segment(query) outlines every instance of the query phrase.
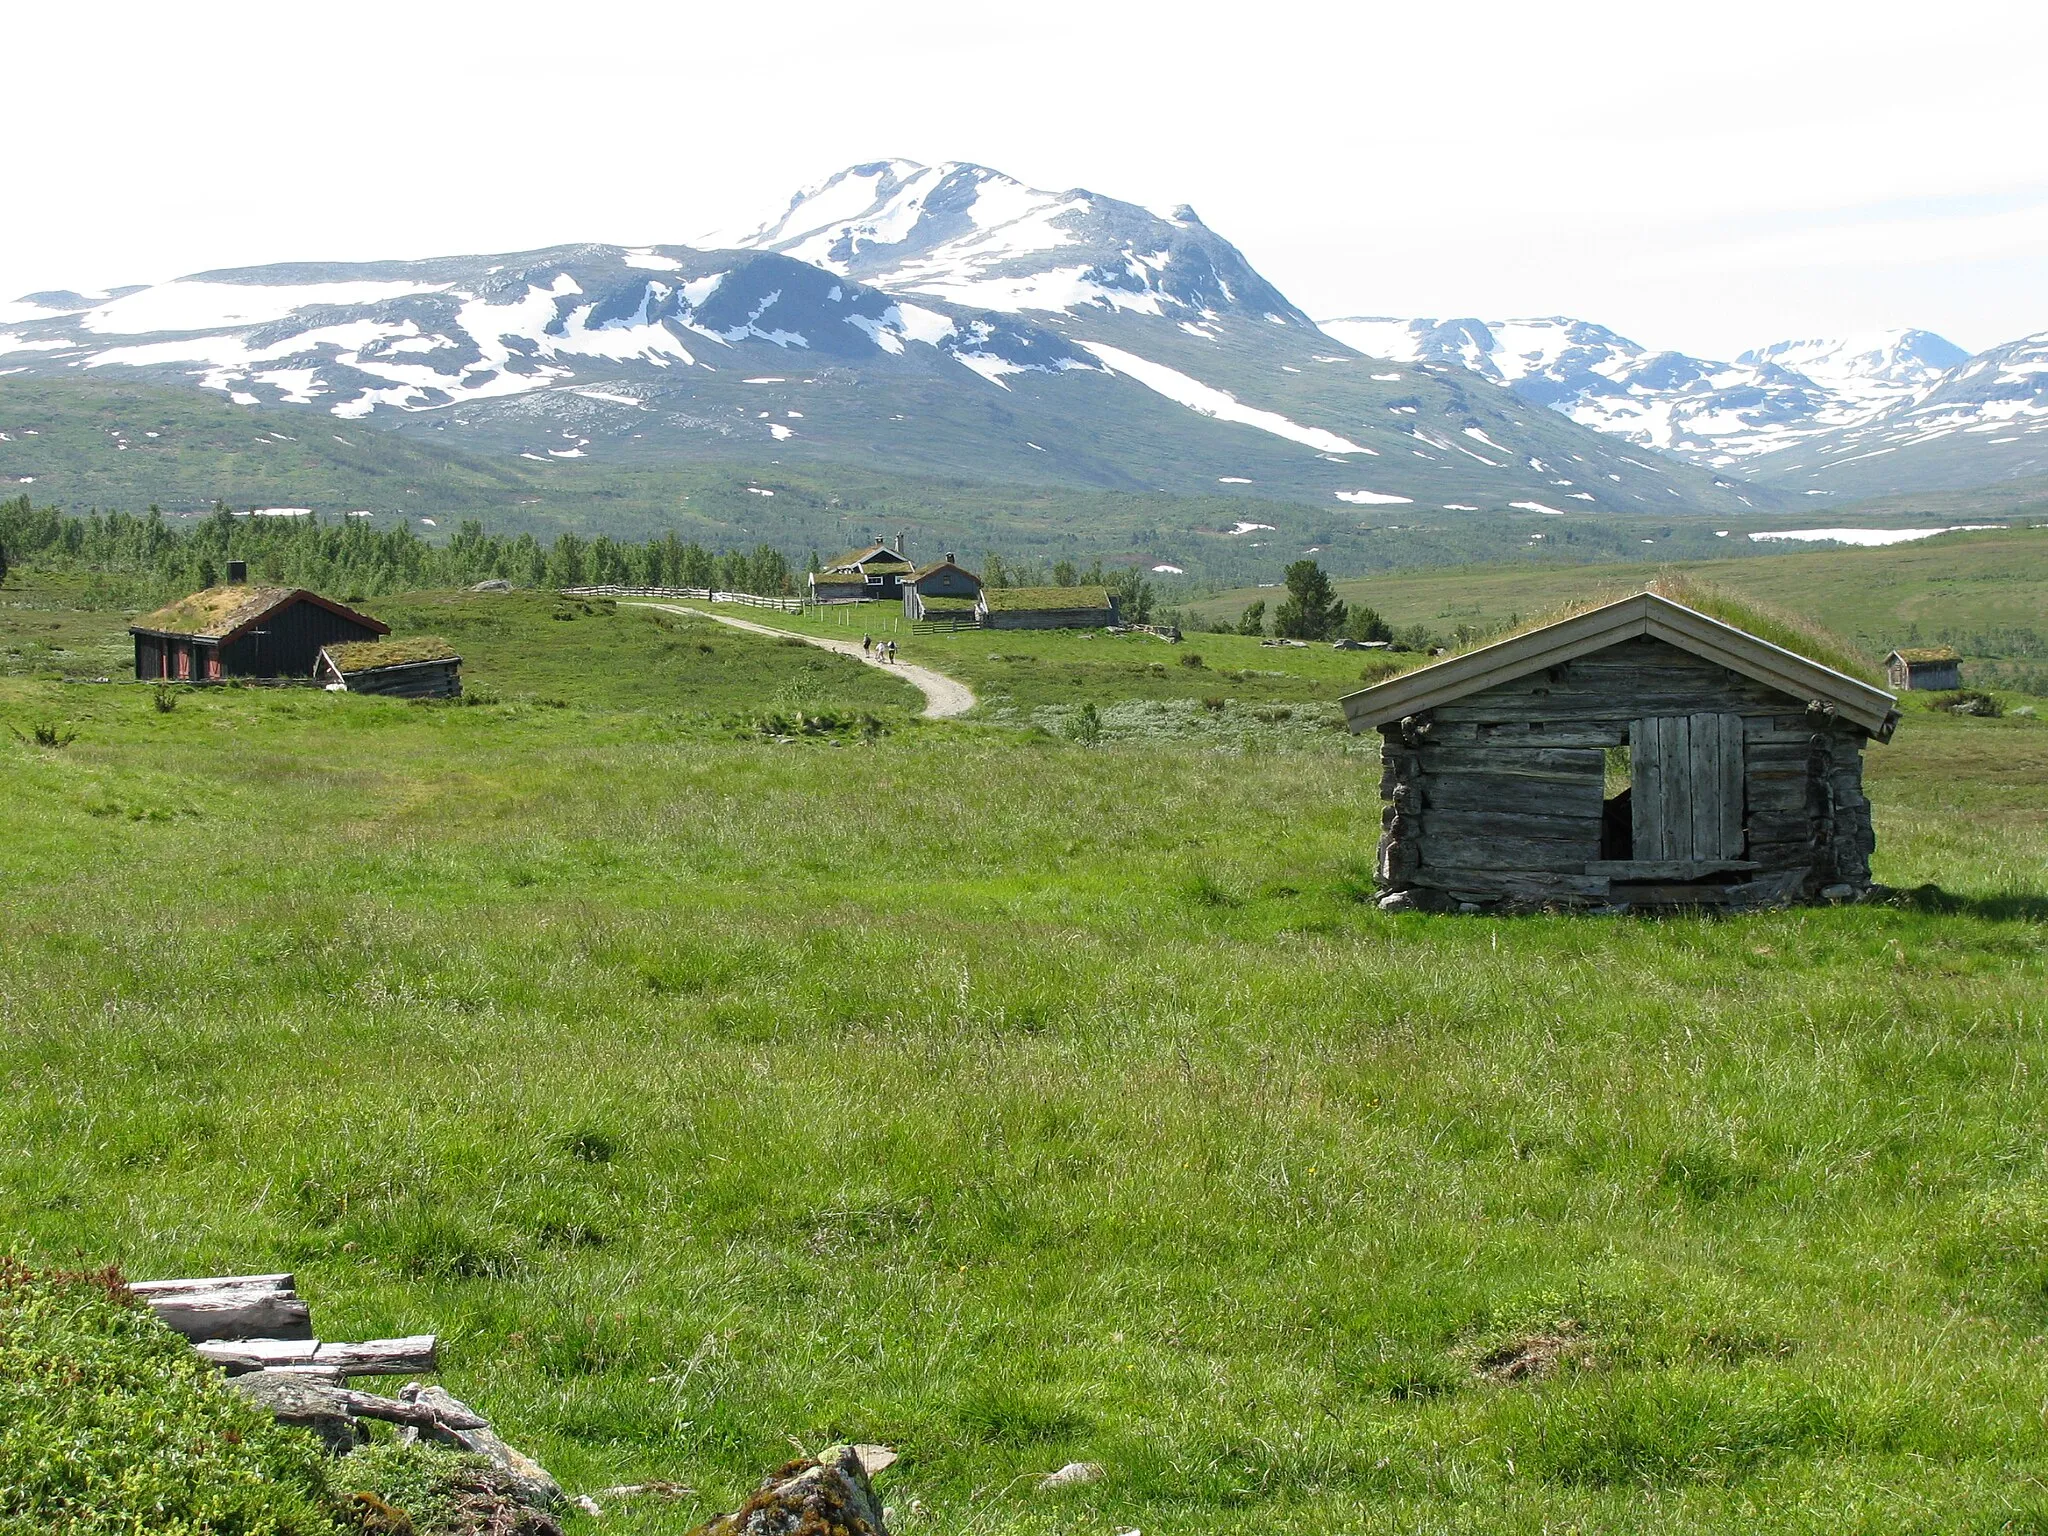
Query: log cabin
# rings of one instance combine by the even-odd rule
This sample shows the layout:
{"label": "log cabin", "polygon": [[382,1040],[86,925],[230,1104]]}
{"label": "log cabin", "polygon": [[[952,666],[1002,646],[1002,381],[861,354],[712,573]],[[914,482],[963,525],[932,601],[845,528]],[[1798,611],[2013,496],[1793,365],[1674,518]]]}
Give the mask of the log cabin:
{"label": "log cabin", "polygon": [[463,691],[460,677],[461,657],[447,641],[435,636],[419,636],[396,640],[359,641],[322,648],[313,678],[330,690],[413,699],[459,699]]}
{"label": "log cabin", "polygon": [[983,588],[976,601],[976,618],[983,628],[1002,629],[1103,628],[1120,622],[1117,595],[1100,586],[1054,586],[1029,588]]}
{"label": "log cabin", "polygon": [[1646,592],[1391,678],[1342,699],[1348,726],[1382,735],[1382,829],[1375,870],[1382,908],[1474,911],[1543,908],[1750,907],[1856,898],[1869,890],[1874,835],[1862,783],[1863,747],[1890,739],[1898,718],[1893,695],[1660,595]]}
{"label": "log cabin", "polygon": [[218,681],[233,677],[311,677],[323,646],[375,639],[389,633],[388,625],[305,589],[245,584],[236,561],[227,584],[209,587],[132,623],[137,680]]}
{"label": "log cabin", "polygon": [[1889,653],[1884,662],[1889,686],[1902,691],[1921,690],[1955,690],[1961,687],[1960,668],[1961,654],[1949,646],[1926,648],[1901,648]]}

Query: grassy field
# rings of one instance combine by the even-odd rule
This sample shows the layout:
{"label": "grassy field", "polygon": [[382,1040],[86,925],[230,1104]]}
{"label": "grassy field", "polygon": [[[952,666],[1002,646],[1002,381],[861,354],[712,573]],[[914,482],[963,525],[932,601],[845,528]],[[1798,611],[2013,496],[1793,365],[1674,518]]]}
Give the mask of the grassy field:
{"label": "grassy field", "polygon": [[[1637,590],[1661,571],[1685,572],[1737,594],[1810,617],[1877,660],[1894,645],[1956,643],[1987,681],[2048,693],[2048,527],[2022,527],[2004,531],[1957,534],[1885,548],[1804,550],[1742,559],[1570,567],[1501,565],[1403,573],[1336,584],[1341,597],[1370,604],[1397,627],[1419,624],[1448,639],[1462,626],[1485,628],[1538,614],[1591,595]],[[1250,600],[1275,596],[1269,590],[1247,589],[1189,605],[1201,618],[1235,620]]]}
{"label": "grassy field", "polygon": [[[1331,731],[1113,735],[1093,749],[1043,730],[915,723],[903,684],[788,644],[598,604],[426,594],[379,611],[459,641],[479,705],[454,709],[285,689],[187,691],[163,714],[151,689],[1,677],[0,1246],[48,1262],[120,1261],[133,1275],[295,1269],[327,1337],[440,1332],[449,1383],[576,1489],[661,1477],[691,1485],[691,1512],[729,1505],[796,1440],[879,1439],[905,1453],[881,1485],[904,1532],[1996,1531],[2048,1529],[2048,1087],[2048,723],[1942,717],[1917,705],[1869,765],[1888,905],[1707,921],[1383,916],[1368,902],[1377,763]],[[906,636],[903,651],[1036,712],[1074,697],[1207,718],[1198,669],[1284,673],[1228,686],[1269,711],[1327,699],[1356,656],[1229,642]],[[0,612],[0,653],[41,633],[88,651],[112,630],[46,596]],[[747,722],[798,695],[873,714],[881,728],[773,740]],[[595,1532],[679,1529],[677,1513],[619,1502]],[[1033,1476],[1078,1458],[1104,1465],[1100,1482],[1040,1494]],[[37,721],[69,722],[68,748],[23,743]]]}

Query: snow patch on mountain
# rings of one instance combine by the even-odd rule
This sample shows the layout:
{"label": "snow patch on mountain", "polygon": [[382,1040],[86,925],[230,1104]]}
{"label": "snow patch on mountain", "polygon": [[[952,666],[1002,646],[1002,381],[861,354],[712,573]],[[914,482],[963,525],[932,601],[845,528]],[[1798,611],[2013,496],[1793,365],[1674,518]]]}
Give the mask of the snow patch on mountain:
{"label": "snow patch on mountain", "polygon": [[1335,433],[1297,423],[1279,413],[1244,404],[1235,397],[1164,365],[1158,364],[1116,347],[1085,341],[1080,344],[1107,365],[1112,372],[1120,373],[1199,414],[1252,427],[1331,454],[1372,454],[1376,451],[1357,444]]}

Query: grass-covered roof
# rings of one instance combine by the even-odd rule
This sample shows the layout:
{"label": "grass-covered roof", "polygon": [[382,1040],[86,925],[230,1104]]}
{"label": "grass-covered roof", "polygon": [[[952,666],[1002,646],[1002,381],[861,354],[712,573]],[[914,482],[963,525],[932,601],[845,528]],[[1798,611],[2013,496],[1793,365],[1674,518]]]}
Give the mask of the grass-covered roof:
{"label": "grass-covered roof", "polygon": [[1666,573],[1644,587],[1605,591],[1533,617],[1509,629],[1481,636],[1448,654],[1456,657],[1515,636],[1538,630],[1604,606],[1636,591],[1646,591],[1677,603],[1846,676],[1875,685],[1883,681],[1870,659],[1845,641],[1810,620],[1732,593],[1686,574]]}
{"label": "grass-covered roof", "polygon": [[452,644],[436,636],[415,636],[328,646],[324,652],[337,671],[344,675],[403,665],[450,661],[459,662],[461,658]]}
{"label": "grass-covered roof", "polygon": [[202,638],[223,638],[291,598],[295,588],[236,584],[209,587],[136,620],[132,627],[143,630]]}
{"label": "grass-covered roof", "polygon": [[1948,646],[1900,648],[1893,653],[1901,660],[1911,664],[1958,662],[1962,659],[1959,651]]}
{"label": "grass-covered roof", "polygon": [[984,588],[982,596],[989,610],[999,612],[1037,611],[1108,610],[1112,604],[1108,588],[1097,586],[1051,586],[1040,587]]}

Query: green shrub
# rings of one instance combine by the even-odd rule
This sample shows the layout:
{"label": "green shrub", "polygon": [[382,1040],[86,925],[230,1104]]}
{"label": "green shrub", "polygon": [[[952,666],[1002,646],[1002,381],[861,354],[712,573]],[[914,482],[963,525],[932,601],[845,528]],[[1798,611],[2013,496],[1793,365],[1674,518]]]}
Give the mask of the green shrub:
{"label": "green shrub", "polygon": [[155,1533],[164,1536],[234,1531],[239,1536],[325,1536],[338,1530],[328,1483],[329,1464],[313,1436],[281,1427],[249,1404],[129,1293],[114,1270],[85,1275],[33,1271],[14,1259],[0,1259],[0,1533]]}

